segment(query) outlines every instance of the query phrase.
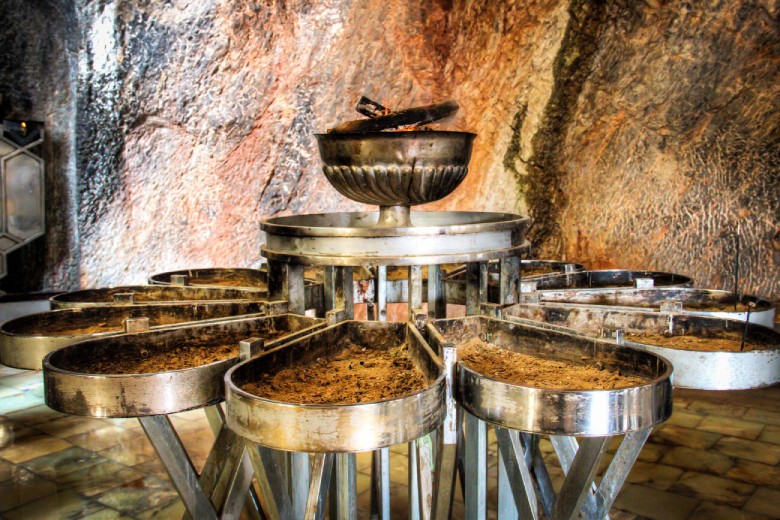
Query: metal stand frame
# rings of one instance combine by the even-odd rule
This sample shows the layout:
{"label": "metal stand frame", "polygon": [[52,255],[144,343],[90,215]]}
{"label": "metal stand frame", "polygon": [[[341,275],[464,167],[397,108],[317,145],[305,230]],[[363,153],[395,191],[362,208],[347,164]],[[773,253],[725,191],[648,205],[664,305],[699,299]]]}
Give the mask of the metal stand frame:
{"label": "metal stand frame", "polygon": [[218,404],[206,408],[206,413],[216,438],[202,471],[199,476],[167,415],[138,417],[139,422],[162,462],[187,510],[184,518],[205,519],[237,519],[245,509],[250,518],[261,519],[260,503],[252,486],[253,471],[249,458],[245,453],[243,441],[225,425],[222,407]]}

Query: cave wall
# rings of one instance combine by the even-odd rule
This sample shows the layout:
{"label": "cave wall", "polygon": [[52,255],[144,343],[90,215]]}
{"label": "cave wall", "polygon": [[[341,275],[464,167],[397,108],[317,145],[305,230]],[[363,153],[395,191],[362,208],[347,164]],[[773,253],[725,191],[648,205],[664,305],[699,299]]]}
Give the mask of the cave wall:
{"label": "cave wall", "polygon": [[451,196],[422,208],[521,212],[536,219],[531,235],[536,256],[580,261],[593,266],[669,270],[693,276],[699,286],[731,288],[737,224],[742,234],[742,290],[780,298],[778,103],[779,8],[777,2],[602,2],[585,0],[512,2],[432,0],[426,2],[325,0],[321,2],[226,0],[76,0],[79,46],[75,105],[78,181],[79,264],[82,286],[143,282],[148,273],[182,267],[259,265],[259,220],[274,215],[367,208],[344,198],[329,186],[320,171],[313,134],[353,116],[353,105],[361,93],[400,108],[454,97],[463,107],[449,128],[478,132],[469,176]]}

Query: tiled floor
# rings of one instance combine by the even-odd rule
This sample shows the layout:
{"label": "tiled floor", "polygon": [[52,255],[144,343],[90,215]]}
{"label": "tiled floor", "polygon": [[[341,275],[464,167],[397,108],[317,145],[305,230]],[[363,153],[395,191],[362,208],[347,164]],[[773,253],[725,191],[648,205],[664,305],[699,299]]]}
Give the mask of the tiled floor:
{"label": "tiled floor", "polygon": [[[0,518],[17,519],[79,518],[102,519],[125,518],[181,518],[183,507],[136,419],[106,420],[66,416],[50,410],[43,404],[41,373],[16,370],[0,366]],[[674,416],[651,436],[619,497],[611,518],[693,519],[749,519],[780,518],[780,385],[767,389],[733,392],[676,391]],[[201,410],[174,415],[172,420],[197,468],[204,463],[214,437]],[[405,518],[407,485],[405,445],[392,449],[391,462],[393,517]],[[359,508],[365,517],[369,501],[370,456],[362,453],[358,458]],[[494,481],[489,488],[490,517],[495,517],[496,494]],[[557,464],[549,442],[541,444],[550,466]],[[490,443],[491,475],[495,478],[495,443]],[[456,501],[454,518],[463,518],[462,501]],[[553,468],[551,474],[559,484],[562,472]]]}

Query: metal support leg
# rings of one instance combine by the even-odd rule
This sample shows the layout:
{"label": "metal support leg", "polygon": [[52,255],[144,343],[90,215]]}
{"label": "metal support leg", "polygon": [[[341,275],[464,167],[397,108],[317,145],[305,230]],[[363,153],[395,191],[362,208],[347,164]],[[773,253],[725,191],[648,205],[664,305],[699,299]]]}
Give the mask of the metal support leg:
{"label": "metal support leg", "polygon": [[174,430],[167,416],[151,416],[138,418],[141,424],[167,471],[185,506],[192,516],[197,519],[217,519],[216,511],[202,488],[197,474],[180,440]]}
{"label": "metal support leg", "polygon": [[639,454],[651,432],[652,428],[626,434],[602,479],[598,489],[598,507],[595,512],[594,518],[605,518]]}
{"label": "metal support leg", "polygon": [[389,448],[382,448],[372,453],[371,510],[371,514],[372,518],[377,518],[381,520],[390,520],[390,476],[389,461],[390,457]]}
{"label": "metal support leg", "polygon": [[503,518],[501,514],[503,504],[505,512],[509,514],[509,518],[516,517],[520,511],[520,517],[525,519],[538,519],[538,511],[536,494],[532,477],[526,462],[526,452],[520,440],[519,432],[496,426],[495,430],[497,439],[499,455],[499,461],[503,462],[506,473],[506,484],[514,499],[515,508],[509,508],[507,504],[499,502],[499,518]]}
{"label": "metal support leg", "polygon": [[377,317],[379,321],[387,321],[387,266],[378,266],[376,272],[376,284],[375,291],[376,297]]}
{"label": "metal support leg", "polygon": [[480,303],[487,302],[488,284],[488,266],[486,262],[466,263],[466,315],[476,315],[480,313]]}
{"label": "metal support leg", "polygon": [[337,308],[343,306],[345,313],[345,319],[349,320],[354,319],[354,299],[353,276],[353,267],[335,267],[335,303]]}
{"label": "metal support leg", "polygon": [[428,265],[428,295],[427,299],[428,305],[428,316],[430,320],[446,318],[446,303],[444,297],[444,287],[441,267],[438,265]]}
{"label": "metal support leg", "polygon": [[299,452],[290,454],[290,495],[294,519],[302,518],[305,510],[310,486],[311,468],[310,457],[308,453]]}
{"label": "metal support leg", "polygon": [[264,515],[271,520],[278,520],[292,518],[292,508],[287,488],[287,478],[280,478],[281,470],[279,466],[279,458],[275,456],[274,450],[260,446],[257,446],[250,442],[246,441],[245,446],[255,471],[255,476],[259,487]]}
{"label": "metal support leg", "polygon": [[285,263],[272,260],[268,260],[268,291],[270,300],[287,300],[289,312],[299,314],[304,314],[305,310],[304,269],[303,265]]}
{"label": "metal support leg", "polygon": [[498,461],[498,482],[497,489],[498,511],[498,518],[509,520],[518,520],[518,513],[512,493],[506,467],[502,457],[499,454]]}
{"label": "metal support leg", "polygon": [[422,288],[423,284],[422,277],[422,266],[409,266],[408,289],[408,315],[410,320],[414,320],[414,311],[422,308]]}
{"label": "metal support leg", "polygon": [[433,503],[433,488],[434,466],[436,462],[435,445],[436,431],[424,436],[417,440],[418,482],[419,496],[420,516],[421,520],[430,520]]}
{"label": "metal support leg", "polygon": [[326,502],[328,494],[335,456],[331,453],[317,453],[314,457],[314,462],[312,472],[311,484],[308,493],[306,508],[303,517],[306,520],[322,520],[325,515]]}
{"label": "metal support leg", "polygon": [[521,262],[519,257],[509,257],[500,260],[500,268],[499,283],[500,287],[499,296],[499,304],[503,305],[514,304],[520,302],[520,283],[521,277],[520,266]]}
{"label": "metal support leg", "polygon": [[465,436],[466,440],[465,449],[465,502],[466,520],[485,520],[487,512],[487,428],[486,422],[466,412],[465,417]]}
{"label": "metal support leg", "polygon": [[357,516],[356,485],[356,457],[354,453],[338,453],[336,456],[336,481],[337,507],[336,518],[339,520],[356,520]]}
{"label": "metal support leg", "polygon": [[419,489],[419,466],[417,447],[417,441],[415,440],[408,443],[407,449],[408,469],[408,490],[409,520],[420,520]]}
{"label": "metal support leg", "polygon": [[590,496],[590,490],[598,470],[599,464],[605,453],[611,437],[588,437],[582,439],[579,447],[569,469],[555,504],[553,515],[553,520],[572,520],[578,516],[581,507],[586,496]]}

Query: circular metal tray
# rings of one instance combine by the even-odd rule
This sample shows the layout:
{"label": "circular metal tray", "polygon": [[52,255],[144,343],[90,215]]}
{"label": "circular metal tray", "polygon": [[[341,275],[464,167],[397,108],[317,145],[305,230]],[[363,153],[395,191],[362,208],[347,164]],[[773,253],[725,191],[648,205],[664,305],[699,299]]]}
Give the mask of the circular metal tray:
{"label": "circular metal tray", "polygon": [[[125,286],[82,290],[60,294],[51,298],[52,309],[74,308],[79,307],[117,305],[140,304],[177,304],[191,302],[230,301],[252,301],[263,300],[267,298],[267,292],[258,290],[236,289],[209,287],[186,287],[170,286]],[[131,302],[126,298],[132,298]]]}
{"label": "circular metal tray", "polygon": [[[752,302],[756,306],[750,313],[750,322],[770,327],[774,326],[776,309],[772,302],[754,296],[740,295],[735,299],[734,293],[728,291],[673,287],[639,289],[631,288],[610,290],[602,289],[568,291],[564,290],[544,290],[539,293],[541,302],[607,306],[638,310],[652,308],[659,309],[663,306],[673,306],[679,303],[681,308],[675,312],[746,321],[748,312],[733,310],[734,301],[744,305]],[[717,304],[725,306],[722,310],[702,310]]]}
{"label": "circular metal tray", "polygon": [[661,356],[580,335],[478,316],[456,319],[432,321],[431,345],[438,349],[447,344],[457,346],[475,337],[489,338],[490,343],[509,350],[535,356],[583,364],[600,362],[605,367],[647,377],[648,382],[642,385],[612,390],[568,390],[539,388],[506,383],[477,372],[460,362],[457,366],[457,398],[460,404],[476,417],[511,429],[540,434],[591,436],[619,435],[648,428],[666,420],[672,413],[672,365]]}
{"label": "circular metal tray", "polygon": [[312,265],[355,266],[366,265],[420,265],[484,261],[518,255],[530,248],[525,238],[525,231],[531,220],[526,217],[502,213],[460,212],[411,212],[412,227],[376,227],[378,214],[369,212],[315,214],[272,218],[261,222],[261,228],[266,234],[266,243],[262,249],[263,255],[271,260]]}
{"label": "circular metal tray", "polygon": [[[268,282],[268,274],[266,270],[246,268],[199,268],[197,269],[184,269],[153,274],[148,279],[149,283],[155,285],[180,285],[198,287],[221,287],[246,288],[267,290]],[[175,283],[174,276],[186,276],[186,283],[182,284]]]}
{"label": "circular metal tray", "polygon": [[[179,326],[183,323],[215,319],[234,318],[241,315],[266,313],[266,302],[208,302],[196,304],[112,306],[64,309],[28,315],[7,321],[0,326],[0,363],[16,368],[38,370],[42,369],[42,360],[46,354],[68,345],[95,338],[116,335],[124,333],[123,323],[125,319],[148,318],[151,329]],[[85,329],[99,327],[92,332],[72,333],[73,329]]]}
{"label": "circular metal tray", "polygon": [[[426,434],[438,427],[443,422],[445,383],[443,367],[415,327],[402,323],[345,321],[298,339],[233,367],[226,373],[226,414],[228,426],[239,435],[255,443],[271,448],[301,452],[353,452],[377,449],[409,441]],[[366,348],[384,348],[406,343],[415,364],[422,372],[428,384],[425,388],[412,394],[376,402],[355,404],[296,404],[265,399],[245,391],[242,386],[272,368],[313,361],[320,357],[340,351],[346,340]]]}
{"label": "circular metal tray", "polygon": [[43,370],[46,404],[52,409],[69,414],[99,417],[136,417],[169,414],[205,406],[221,401],[224,397],[223,377],[226,370],[239,361],[238,357],[190,368],[163,372],[136,374],[93,374],[77,370],[85,361],[111,357],[117,349],[137,351],[140,357],[143,350],[169,351],[182,344],[216,347],[227,344],[237,344],[244,339],[267,336],[272,331],[284,331],[290,333],[267,342],[266,347],[273,348],[292,338],[306,334],[324,325],[323,320],[287,314],[278,316],[250,317],[215,323],[193,325],[170,329],[95,339],[68,346],[47,355],[43,362]]}
{"label": "circular metal tray", "polygon": [[626,287],[634,287],[637,279],[651,279],[653,286],[674,287],[691,287],[693,282],[691,278],[679,274],[651,271],[637,271],[616,269],[614,270],[598,270],[582,271],[574,273],[543,276],[536,280],[535,279],[537,290],[558,289],[570,289],[568,290]]}
{"label": "circular metal tray", "polygon": [[[739,352],[689,351],[631,342],[625,344],[664,356],[675,368],[674,385],[679,387],[706,390],[732,390],[756,388],[773,385],[780,382],[780,334],[771,329],[750,323],[748,327],[747,339],[764,342],[770,349]],[[601,306],[572,305],[551,303],[537,304],[519,304],[503,309],[503,316],[510,320],[533,320],[576,331],[596,335],[604,328],[613,329],[622,329],[627,332],[647,332],[662,333],[669,331],[694,335],[702,331],[733,330],[744,331],[745,323],[741,321],[679,313],[652,312],[618,309]]]}

